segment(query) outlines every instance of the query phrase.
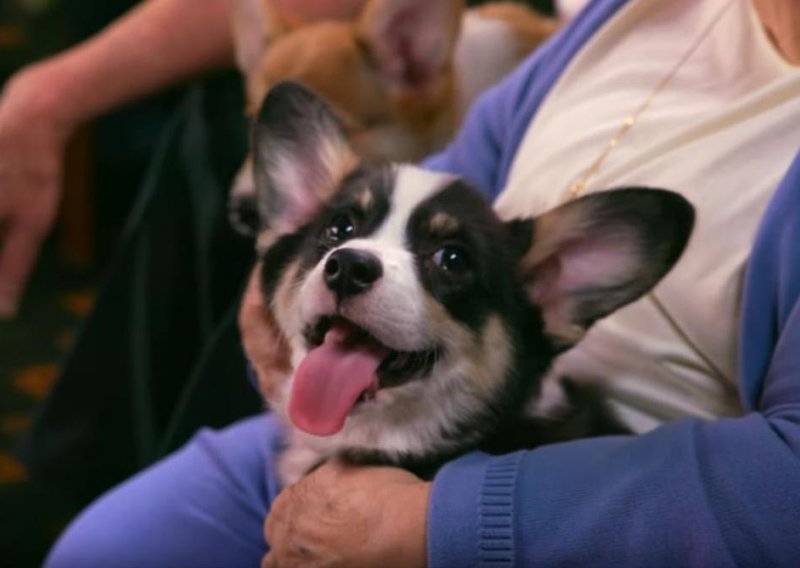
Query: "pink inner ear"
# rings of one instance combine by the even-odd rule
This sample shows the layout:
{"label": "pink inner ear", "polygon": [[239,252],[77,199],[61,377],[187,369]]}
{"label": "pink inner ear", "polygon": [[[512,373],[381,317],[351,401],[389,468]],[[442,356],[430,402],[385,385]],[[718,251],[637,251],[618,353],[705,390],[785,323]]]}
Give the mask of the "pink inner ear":
{"label": "pink inner ear", "polygon": [[597,239],[582,239],[569,244],[563,249],[559,255],[561,262],[560,287],[567,292],[598,286],[603,286],[628,277],[633,269],[636,258],[631,246],[618,237],[601,237]]}
{"label": "pink inner ear", "polygon": [[540,307],[544,307],[555,304],[558,300],[559,281],[561,270],[561,265],[558,258],[554,255],[541,262],[536,268],[533,282],[530,288],[530,299]]}
{"label": "pink inner ear", "polygon": [[630,241],[633,235],[615,234],[592,239],[582,238],[561,244],[558,250],[535,267],[534,280],[531,290],[531,299],[545,310],[552,307],[560,310],[566,306],[558,306],[568,301],[571,294],[596,287],[604,287],[629,279],[636,266],[638,256]]}
{"label": "pink inner ear", "polygon": [[461,13],[451,13],[452,7],[449,2],[425,0],[390,0],[383,3],[379,9],[383,12],[376,14],[368,34],[374,51],[379,60],[384,74],[393,82],[411,87],[423,85],[444,69],[452,49],[448,42],[451,33],[450,20],[459,18]]}
{"label": "pink inner ear", "polygon": [[420,30],[419,22],[409,18],[404,18],[399,24],[399,29],[391,31],[395,41],[392,58],[393,70],[393,78],[398,81],[410,86],[420,86],[430,81],[443,66],[441,54],[447,50],[439,31],[423,24]]}
{"label": "pink inner ear", "polygon": [[[281,216],[273,221],[272,226],[278,234],[292,233],[313,218],[320,206],[322,198],[321,192],[323,187],[331,181],[321,172],[321,164],[315,164],[322,156],[311,156],[306,152],[298,152],[299,155],[291,156],[287,155],[277,158],[273,174],[276,180],[276,185],[290,194],[282,196],[286,205]],[[304,159],[300,156],[310,156]]]}
{"label": "pink inner ear", "polygon": [[291,207],[287,209],[282,217],[275,222],[275,229],[278,234],[286,234],[294,232],[313,218],[319,207],[320,202],[311,189],[298,190],[298,195],[293,202]]}

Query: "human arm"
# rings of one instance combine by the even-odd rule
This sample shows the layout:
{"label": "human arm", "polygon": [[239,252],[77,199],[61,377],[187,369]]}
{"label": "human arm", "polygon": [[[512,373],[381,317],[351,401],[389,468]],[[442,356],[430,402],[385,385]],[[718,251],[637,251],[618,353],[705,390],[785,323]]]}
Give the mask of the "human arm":
{"label": "human arm", "polygon": [[0,100],[0,224],[3,228],[0,238],[0,317],[13,316],[42,241],[52,224],[58,208],[63,147],[76,126],[124,103],[197,73],[232,63],[233,45],[227,13],[227,0],[151,0],[140,5],[96,36],[52,58],[23,69],[8,80]]}
{"label": "human arm", "polygon": [[743,310],[741,377],[742,398],[749,413],[743,417],[709,422],[691,419],[676,421],[640,437],[616,437],[577,441],[499,457],[474,454],[450,464],[437,475],[431,495],[428,542],[430,567],[501,565],[510,566],[574,566],[655,567],[796,566],[800,548],[796,528],[800,523],[800,362],[800,252],[800,163],[798,159],[777,193],[764,220],[749,267]]}

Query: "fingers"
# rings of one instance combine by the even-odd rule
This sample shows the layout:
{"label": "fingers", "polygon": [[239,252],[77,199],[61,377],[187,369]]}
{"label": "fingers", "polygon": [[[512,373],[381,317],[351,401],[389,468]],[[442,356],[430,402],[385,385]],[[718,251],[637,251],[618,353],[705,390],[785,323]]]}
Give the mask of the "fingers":
{"label": "fingers", "polygon": [[46,232],[32,226],[19,223],[11,223],[8,228],[5,235],[0,242],[0,319],[10,319],[16,314],[21,296],[37,259],[38,253]]}
{"label": "fingers", "polygon": [[[271,551],[262,561],[262,568],[361,568],[423,565],[418,563],[405,563],[406,557],[416,559],[418,554],[404,552],[425,547],[416,541],[425,538],[424,520],[428,504],[421,505],[413,521],[406,522],[396,518],[396,507],[390,507],[389,498],[408,486],[406,477],[397,479],[393,468],[362,468],[345,465],[338,460],[332,460],[283,490],[274,501],[264,526],[264,535]],[[398,545],[396,531],[412,523],[421,524],[411,531],[414,546]],[[395,558],[397,549],[403,551],[402,561],[398,563]],[[385,518],[386,511],[390,511],[392,520],[387,522]],[[396,470],[414,479],[410,474]]]}
{"label": "fingers", "polygon": [[324,496],[316,494],[314,499],[310,500],[308,491],[303,484],[295,484],[284,489],[273,503],[264,527],[265,539],[270,549],[269,553],[262,561],[262,567],[273,568],[334,568],[343,565],[335,563],[327,545],[330,535],[324,519],[325,515],[320,506],[325,500]]}
{"label": "fingers", "polygon": [[9,83],[0,100],[0,319],[10,318],[16,313],[19,302],[36,260],[41,245],[54,220],[60,193],[61,163],[66,134],[46,112],[34,112],[38,91],[31,82],[18,77]]}

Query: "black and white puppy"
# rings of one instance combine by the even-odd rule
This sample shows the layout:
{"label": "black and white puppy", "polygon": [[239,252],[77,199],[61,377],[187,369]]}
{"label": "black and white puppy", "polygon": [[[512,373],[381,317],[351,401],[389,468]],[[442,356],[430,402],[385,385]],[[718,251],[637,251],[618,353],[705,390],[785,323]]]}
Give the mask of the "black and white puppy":
{"label": "black and white puppy", "polygon": [[[258,248],[263,260],[261,291],[291,350],[291,370],[269,403],[290,427],[291,439],[279,471],[285,482],[294,481],[320,461],[337,454],[356,461],[394,464],[429,474],[448,459],[469,450],[506,451],[558,438],[553,426],[525,414],[540,393],[540,381],[556,355],[575,344],[595,321],[648,292],[678,260],[691,232],[694,210],[679,194],[661,190],[637,188],[618,189],[584,196],[534,219],[500,220],[481,195],[461,178],[405,165],[367,166],[358,162],[333,114],[317,96],[295,83],[275,85],[264,101],[252,133],[260,229]],[[603,434],[598,422],[589,420],[587,429],[569,435]]]}

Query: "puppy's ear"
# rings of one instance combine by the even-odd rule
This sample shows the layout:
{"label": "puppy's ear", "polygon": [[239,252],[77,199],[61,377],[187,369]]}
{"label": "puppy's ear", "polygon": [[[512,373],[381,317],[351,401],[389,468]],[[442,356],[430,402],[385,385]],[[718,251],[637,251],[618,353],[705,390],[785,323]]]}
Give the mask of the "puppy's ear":
{"label": "puppy's ear", "polygon": [[546,330],[560,348],[566,349],[579,340],[592,323],[647,293],[673,266],[686,246],[694,223],[694,209],[682,196],[669,191],[641,188],[624,188],[588,195],[559,207],[532,220],[512,221],[507,224],[514,241],[528,243],[522,249],[519,268],[529,299],[541,309]]}
{"label": "puppy's ear", "polygon": [[292,31],[300,26],[303,22],[294,22],[269,0],[238,0],[230,3],[229,13],[233,34],[235,59],[239,69],[246,78],[250,79],[259,75],[264,56],[270,44],[278,38]]}
{"label": "puppy's ear", "polygon": [[312,219],[322,204],[335,190],[340,180],[356,166],[357,159],[347,142],[338,120],[325,103],[313,92],[293,82],[283,82],[274,86],[265,97],[255,122],[252,134],[253,169],[260,229],[274,236],[293,232]]}
{"label": "puppy's ear", "polygon": [[358,25],[358,30],[382,74],[396,88],[418,88],[427,86],[448,68],[451,62],[459,31],[464,4],[463,0],[371,0],[365,8]]}
{"label": "puppy's ear", "polygon": [[248,77],[256,73],[261,62],[268,43],[272,35],[276,32],[274,24],[270,20],[268,11],[263,0],[241,0],[231,3],[230,16],[233,34],[235,53],[237,65],[244,76]]}

